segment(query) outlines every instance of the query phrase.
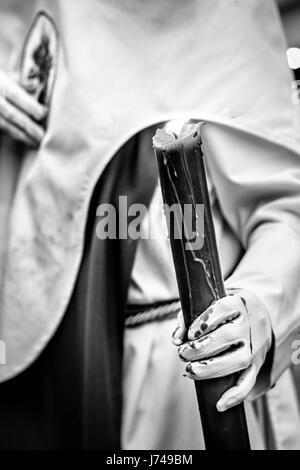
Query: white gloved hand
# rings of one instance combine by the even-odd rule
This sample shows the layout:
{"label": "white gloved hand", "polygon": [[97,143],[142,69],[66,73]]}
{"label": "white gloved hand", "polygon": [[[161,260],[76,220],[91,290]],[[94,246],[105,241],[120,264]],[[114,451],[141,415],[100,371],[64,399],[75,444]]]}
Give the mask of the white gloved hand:
{"label": "white gloved hand", "polygon": [[272,329],[267,310],[261,300],[254,293],[244,290],[233,290],[227,296],[215,302],[194,321],[187,332],[184,324],[182,312],[178,315],[178,325],[173,334],[173,342],[178,348],[179,355],[182,360],[188,363],[186,367],[187,376],[195,380],[202,380],[226,376],[242,370],[236,385],[224,393],[217,404],[217,409],[222,412],[240,403],[250,394],[255,384],[258,373],[264,362],[272,343]]}
{"label": "white gloved hand", "polygon": [[38,145],[44,136],[44,128],[38,123],[46,117],[47,109],[39,103],[7,74],[0,70],[0,130],[4,131],[9,134],[12,138],[34,147]]}

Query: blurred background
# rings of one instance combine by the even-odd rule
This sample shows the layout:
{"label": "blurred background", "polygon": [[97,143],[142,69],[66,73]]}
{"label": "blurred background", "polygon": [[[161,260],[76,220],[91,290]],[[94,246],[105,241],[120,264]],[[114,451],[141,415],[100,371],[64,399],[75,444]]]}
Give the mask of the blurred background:
{"label": "blurred background", "polygon": [[[294,91],[292,95],[294,104],[300,104],[300,0],[277,0],[278,2],[282,18],[288,45],[287,53],[287,57],[290,68],[293,70],[295,77],[295,81],[293,85]],[[294,367],[293,370],[296,382],[299,401],[300,399],[300,367]]]}
{"label": "blurred background", "polygon": [[283,22],[288,43],[288,49],[287,54],[290,67],[294,70],[296,80],[300,80],[300,0],[278,0],[278,2]]}

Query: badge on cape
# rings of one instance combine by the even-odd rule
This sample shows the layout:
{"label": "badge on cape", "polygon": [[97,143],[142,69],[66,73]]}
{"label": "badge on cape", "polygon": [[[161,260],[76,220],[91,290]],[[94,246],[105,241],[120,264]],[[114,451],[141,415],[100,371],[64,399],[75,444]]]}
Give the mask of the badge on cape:
{"label": "badge on cape", "polygon": [[46,12],[41,11],[36,16],[26,38],[23,48],[21,57],[20,78],[20,82],[25,89],[39,101],[42,105],[49,105],[51,97],[55,79],[57,65],[58,51],[58,34],[57,29],[53,20]]}

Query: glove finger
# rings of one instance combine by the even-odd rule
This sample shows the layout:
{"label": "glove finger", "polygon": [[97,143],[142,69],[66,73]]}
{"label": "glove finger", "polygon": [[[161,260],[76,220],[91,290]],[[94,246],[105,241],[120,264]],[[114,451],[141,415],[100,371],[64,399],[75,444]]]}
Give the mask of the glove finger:
{"label": "glove finger", "polygon": [[249,330],[249,325],[239,321],[239,318],[220,326],[220,327],[197,340],[187,342],[179,347],[178,351],[180,358],[184,361],[193,361],[200,360],[205,358],[208,359],[221,353],[230,347],[231,345],[249,341],[250,337]]}
{"label": "glove finger", "polygon": [[223,395],[217,403],[217,407],[218,411],[222,412],[230,408],[239,404],[244,401],[251,392],[255,384],[257,376],[257,369],[255,365],[251,364],[247,369],[242,372],[240,376],[236,385],[228,390]]}
{"label": "glove finger", "polygon": [[248,343],[241,343],[240,345],[232,344],[230,349],[222,355],[208,359],[188,363],[186,370],[188,377],[194,380],[204,380],[226,376],[247,368],[251,362],[251,354]]}
{"label": "glove finger", "polygon": [[179,312],[177,319],[177,325],[172,335],[172,341],[175,346],[179,346],[183,344],[186,340],[187,331],[185,325],[182,311]]}
{"label": "glove finger", "polygon": [[218,300],[202,313],[192,324],[189,329],[188,336],[189,340],[193,340],[198,339],[203,336],[214,330],[220,326],[233,320],[241,315],[244,315],[246,310],[244,304],[239,296],[229,296]]}
{"label": "glove finger", "polygon": [[1,129],[11,136],[14,140],[25,143],[27,145],[31,147],[35,147],[36,146],[36,142],[26,135],[23,131],[7,121],[4,118],[0,117],[0,129]]}

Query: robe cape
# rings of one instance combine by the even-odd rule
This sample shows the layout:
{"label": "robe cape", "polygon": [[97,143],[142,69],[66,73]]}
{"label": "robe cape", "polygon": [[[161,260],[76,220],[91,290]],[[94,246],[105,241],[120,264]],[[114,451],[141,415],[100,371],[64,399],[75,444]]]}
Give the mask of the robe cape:
{"label": "robe cape", "polygon": [[96,234],[96,210],[99,204],[108,203],[118,207],[118,195],[128,195],[128,205],[136,203],[149,204],[158,176],[151,140],[154,131],[150,128],[130,140],[114,157],[102,175],[95,189],[89,211],[85,237],[84,255],[76,284],[69,307],[57,332],[37,360],[25,372],[0,385],[0,449],[120,449],[122,393],[122,360],[124,315],[129,281],[137,240],[99,239]]}

